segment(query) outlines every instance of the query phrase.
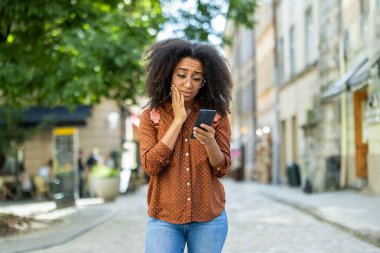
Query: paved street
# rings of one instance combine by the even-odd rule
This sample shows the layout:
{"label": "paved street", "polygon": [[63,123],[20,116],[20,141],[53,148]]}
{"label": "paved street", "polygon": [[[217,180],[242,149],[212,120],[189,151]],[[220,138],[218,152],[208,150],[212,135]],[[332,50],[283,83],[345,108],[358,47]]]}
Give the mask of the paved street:
{"label": "paved street", "polygon": [[[272,253],[301,252],[314,253],[318,252],[351,253],[379,253],[380,249],[332,226],[327,223],[318,220],[294,208],[267,197],[261,193],[260,187],[253,183],[236,183],[230,180],[224,180],[227,196],[227,212],[229,220],[229,232],[223,253],[246,253],[259,252]],[[114,253],[123,252],[139,253],[144,251],[144,246],[146,219],[146,186],[136,193],[121,197],[114,203],[108,204],[107,208],[118,210],[118,214],[113,218],[65,244],[43,250],[32,251],[36,253],[52,252],[56,253],[79,252],[110,252]]]}

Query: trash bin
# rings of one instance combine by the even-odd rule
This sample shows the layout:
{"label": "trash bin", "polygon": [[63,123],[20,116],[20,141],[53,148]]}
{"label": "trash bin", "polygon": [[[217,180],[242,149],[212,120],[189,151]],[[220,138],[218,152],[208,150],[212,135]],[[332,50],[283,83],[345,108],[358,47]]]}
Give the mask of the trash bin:
{"label": "trash bin", "polygon": [[339,156],[329,156],[326,160],[326,179],[325,186],[327,191],[332,190],[334,191],[339,189],[340,185],[339,186],[340,180],[340,165],[341,157]]}
{"label": "trash bin", "polygon": [[75,195],[74,197],[75,182],[74,173],[69,173],[67,174],[60,174],[56,175],[54,182],[54,192],[53,197],[56,204],[56,209],[68,207],[75,206]]}
{"label": "trash bin", "polygon": [[312,193],[312,183],[310,179],[308,177],[305,182],[305,184],[303,190],[305,193],[310,194]]}
{"label": "trash bin", "polygon": [[244,168],[242,167],[240,167],[235,170],[235,175],[234,179],[237,181],[243,181],[244,179]]}
{"label": "trash bin", "polygon": [[300,177],[299,166],[294,162],[292,162],[287,165],[287,170],[288,182],[289,186],[296,187],[300,186],[301,182],[300,181]]}

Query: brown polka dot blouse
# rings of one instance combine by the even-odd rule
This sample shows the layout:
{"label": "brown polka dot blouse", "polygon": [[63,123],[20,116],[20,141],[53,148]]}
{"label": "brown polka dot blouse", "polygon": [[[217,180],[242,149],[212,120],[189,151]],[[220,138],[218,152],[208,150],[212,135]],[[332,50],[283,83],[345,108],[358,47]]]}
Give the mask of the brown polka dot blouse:
{"label": "brown polka dot blouse", "polygon": [[231,164],[230,151],[230,138],[231,132],[227,114],[220,117],[218,121],[214,122],[215,138],[224,156],[223,160],[216,168],[210,165],[205,147],[198,140],[189,138],[201,106],[197,102],[183,125],[175,145],[173,151],[160,141],[171,124],[174,118],[171,102],[166,102],[158,110],[160,117],[159,123],[155,124],[150,117],[150,109],[145,110],[142,114],[139,128],[140,138],[140,150],[142,166],[150,178],[147,201],[148,201],[148,215],[152,217],[176,224],[182,224],[192,222],[207,222],[217,217],[225,209],[225,195],[224,188],[219,179],[227,174]]}

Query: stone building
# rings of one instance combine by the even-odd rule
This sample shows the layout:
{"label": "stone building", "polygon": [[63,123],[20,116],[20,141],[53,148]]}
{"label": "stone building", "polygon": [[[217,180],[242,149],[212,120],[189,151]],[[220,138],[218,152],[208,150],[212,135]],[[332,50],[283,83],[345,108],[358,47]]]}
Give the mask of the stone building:
{"label": "stone building", "polygon": [[277,72],[279,91],[279,98],[278,105],[280,109],[281,163],[280,162],[281,174],[281,181],[287,181],[287,171],[286,169],[289,164],[294,163],[298,165],[304,180],[308,177],[318,177],[318,171],[314,162],[315,156],[315,148],[310,140],[312,132],[308,123],[308,116],[315,106],[314,101],[319,91],[318,70],[317,66],[318,61],[319,5],[319,1],[313,0],[307,1],[279,1],[271,2],[274,6],[276,21],[276,34]]}
{"label": "stone building", "polygon": [[[379,151],[380,113],[378,100],[380,88],[379,77],[380,39],[380,0],[347,0],[345,1],[323,1],[323,13],[328,14],[330,19],[323,19],[321,25],[329,28],[333,22],[337,27],[331,31],[329,35],[321,40],[321,48],[329,48],[335,53],[328,52],[320,57],[321,61],[320,72],[322,88],[321,105],[321,115],[330,115],[341,120],[331,120],[324,123],[326,127],[333,130],[335,137],[335,144],[326,147],[333,147],[339,151],[340,163],[340,186],[366,190],[380,195],[379,181],[380,177],[380,172],[377,165],[380,161]],[[334,34],[334,45],[332,46],[331,34]],[[326,128],[324,136],[326,137],[329,133]],[[332,65],[332,58],[336,60]],[[330,174],[327,169],[326,174]]]}
{"label": "stone building", "polygon": [[[379,70],[380,0],[307,0],[303,1],[287,0],[262,1],[258,1],[260,7],[255,15],[258,23],[254,30],[255,56],[255,88],[256,111],[251,114],[255,115],[256,129],[261,134],[262,126],[267,125],[273,132],[273,166],[272,173],[279,173],[281,182],[288,182],[287,166],[291,161],[299,165],[303,185],[307,178],[311,181],[314,191],[334,190],[340,187],[350,187],[380,194],[380,173],[376,166],[380,162],[379,135],[380,129],[379,80]],[[240,36],[234,36],[232,50],[229,57],[233,59],[246,42]],[[236,83],[242,70],[248,68],[246,62],[231,61]],[[276,168],[276,148],[280,147],[280,163]],[[234,34],[243,28],[230,28],[229,33]],[[279,141],[276,142],[276,128],[279,129]],[[255,162],[254,171],[260,165]],[[256,140],[255,147],[260,143]]]}
{"label": "stone building", "polygon": [[[253,175],[254,157],[251,155],[254,151],[256,120],[255,110],[256,105],[255,96],[255,44],[253,31],[243,28],[236,28],[232,22],[227,22],[224,35],[234,41],[233,46],[226,46],[225,51],[226,57],[230,64],[234,86],[233,93],[231,126],[232,134],[232,144],[231,146],[233,150],[232,155],[232,170],[240,167],[244,167],[244,178],[251,179]],[[236,153],[240,157],[234,157]],[[237,163],[234,161],[240,161]]]}

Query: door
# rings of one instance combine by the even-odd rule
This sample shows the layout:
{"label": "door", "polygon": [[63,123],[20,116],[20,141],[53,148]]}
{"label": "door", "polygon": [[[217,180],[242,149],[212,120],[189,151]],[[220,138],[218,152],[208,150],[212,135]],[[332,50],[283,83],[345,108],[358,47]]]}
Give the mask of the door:
{"label": "door", "polygon": [[363,116],[365,108],[365,104],[368,96],[366,91],[356,91],[354,94],[354,103],[355,125],[355,150],[356,172],[356,176],[362,178],[367,178],[367,164],[368,144],[364,141],[363,130],[365,130],[363,127]]}

